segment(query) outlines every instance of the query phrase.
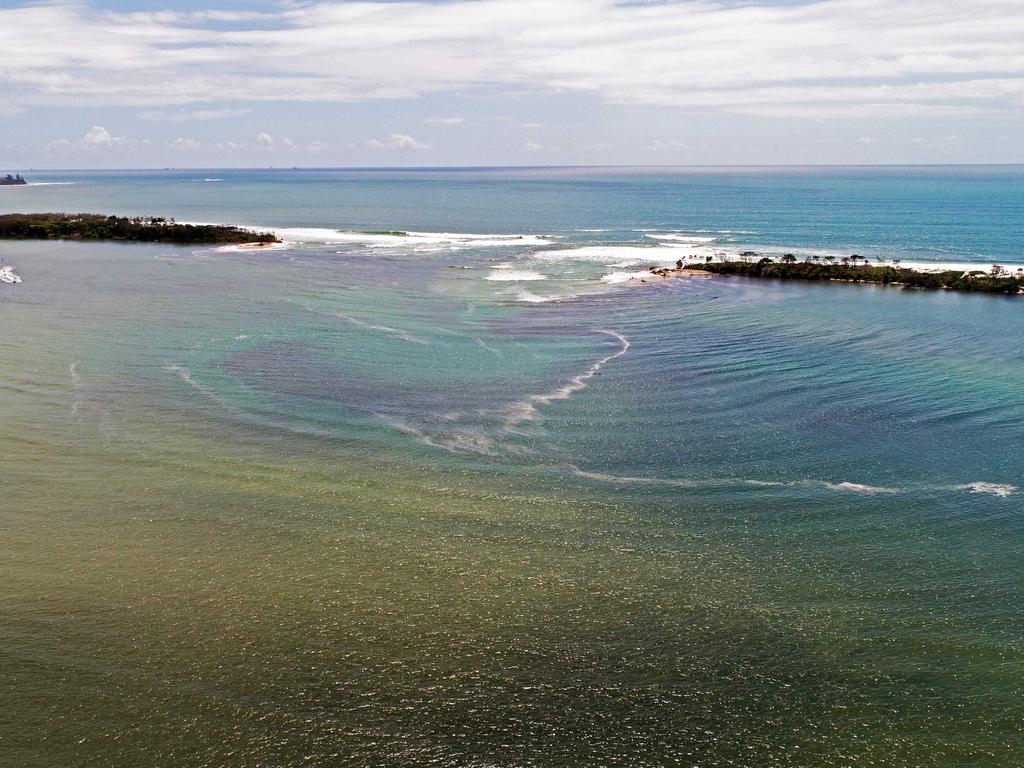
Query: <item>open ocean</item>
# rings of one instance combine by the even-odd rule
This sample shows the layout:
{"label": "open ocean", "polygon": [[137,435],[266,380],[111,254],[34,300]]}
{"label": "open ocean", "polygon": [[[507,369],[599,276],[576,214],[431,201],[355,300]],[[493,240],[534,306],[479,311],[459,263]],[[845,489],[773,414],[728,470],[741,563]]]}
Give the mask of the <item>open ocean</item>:
{"label": "open ocean", "polygon": [[0,210],[147,214],[273,229],[287,242],[267,250],[64,242],[0,242],[0,255],[25,281],[0,290],[0,765],[33,767],[552,766],[848,767],[1024,766],[1024,298],[699,276],[640,284],[631,274],[691,254],[758,253],[1024,267],[1024,167],[918,168],[25,172],[37,186],[0,188]]}

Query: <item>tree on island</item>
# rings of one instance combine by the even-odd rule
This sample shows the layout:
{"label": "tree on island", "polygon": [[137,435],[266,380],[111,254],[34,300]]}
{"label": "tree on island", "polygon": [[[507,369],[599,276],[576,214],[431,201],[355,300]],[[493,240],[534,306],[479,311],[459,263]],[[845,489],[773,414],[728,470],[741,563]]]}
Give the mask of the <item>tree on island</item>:
{"label": "tree on island", "polygon": [[1012,295],[1024,295],[1024,268],[1013,272],[1000,265],[993,265],[989,271],[977,270],[968,272],[952,269],[933,272],[923,272],[895,266],[874,266],[860,256],[855,257],[861,262],[853,266],[851,257],[843,257],[840,264],[835,257],[825,257],[826,264],[791,261],[783,256],[777,263],[765,256],[753,263],[749,260],[720,258],[716,263],[709,259],[701,268],[713,274],[772,279],[856,282],[865,282],[885,285],[898,284],[907,289],[943,289],[969,292]]}
{"label": "tree on island", "polygon": [[0,239],[51,239],[110,240],[188,244],[230,244],[278,242],[277,236],[269,232],[255,232],[232,226],[179,224],[173,220],[160,217],[121,217],[92,214],[30,213],[26,214],[0,214]]}

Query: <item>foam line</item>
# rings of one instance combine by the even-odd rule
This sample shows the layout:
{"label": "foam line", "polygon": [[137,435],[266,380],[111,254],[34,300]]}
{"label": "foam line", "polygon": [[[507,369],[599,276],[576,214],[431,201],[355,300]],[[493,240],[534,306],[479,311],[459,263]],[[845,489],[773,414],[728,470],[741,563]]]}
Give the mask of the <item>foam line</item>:
{"label": "foam line", "polygon": [[836,492],[867,495],[890,494],[912,494],[924,491],[966,491],[977,494],[988,494],[1002,498],[1006,498],[1019,492],[1019,488],[1013,485],[978,481],[963,484],[946,486],[922,485],[899,487],[875,486],[850,482],[832,482],[820,480],[766,481],[731,478],[700,480],[629,476],[622,476],[584,470],[575,465],[569,465],[569,469],[577,476],[596,481],[628,485],[698,488],[726,487],[740,485],[769,488],[788,488],[815,487]]}
{"label": "foam line", "polygon": [[573,377],[564,385],[550,392],[530,395],[525,399],[507,406],[503,410],[508,412],[505,422],[507,427],[513,427],[522,422],[532,420],[539,415],[539,407],[548,405],[555,401],[566,400],[576,393],[586,388],[593,377],[597,375],[606,364],[626,354],[631,345],[626,337],[614,331],[606,330],[598,330],[597,332],[616,338],[622,346],[618,351],[599,360],[583,372]]}

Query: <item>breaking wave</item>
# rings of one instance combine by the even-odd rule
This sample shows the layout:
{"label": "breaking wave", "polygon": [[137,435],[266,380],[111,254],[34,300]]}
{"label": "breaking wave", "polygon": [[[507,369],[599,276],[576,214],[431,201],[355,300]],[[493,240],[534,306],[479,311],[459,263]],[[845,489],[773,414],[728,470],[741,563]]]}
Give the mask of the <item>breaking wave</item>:
{"label": "breaking wave", "polygon": [[497,282],[507,282],[536,281],[547,280],[546,276],[538,272],[531,270],[501,269],[496,269],[483,279],[488,281]]}
{"label": "breaking wave", "polygon": [[[556,389],[547,392],[528,395],[524,398],[495,408],[465,413],[456,412],[444,415],[445,429],[433,429],[415,426],[386,414],[374,413],[376,417],[396,430],[411,437],[421,444],[454,453],[473,453],[489,456],[508,453],[531,454],[532,450],[495,437],[512,435],[519,424],[539,418],[542,407],[557,401],[569,399],[572,395],[584,389],[606,364],[624,355],[630,347],[630,341],[620,333],[608,330],[595,331],[616,339],[621,345],[617,351],[600,359]],[[485,423],[496,418],[501,421],[494,434],[485,434],[486,427],[479,424],[481,419]],[[468,416],[472,417],[473,424],[459,424]],[[484,348],[491,349],[477,340]]]}
{"label": "breaking wave", "polygon": [[1018,488],[1012,485],[983,482],[975,482],[950,486],[916,485],[900,487],[875,486],[851,482],[834,482],[819,480],[767,481],[737,478],[703,479],[683,479],[616,475],[584,470],[574,465],[569,465],[569,469],[577,476],[601,482],[629,485],[699,488],[732,487],[744,484],[751,487],[788,489],[799,488],[818,488],[835,492],[868,495],[891,494],[915,494],[925,491],[967,491],[974,493],[990,494],[1002,498],[1006,498],[1018,492]]}
{"label": "breaking wave", "polygon": [[322,228],[272,228],[273,233],[286,242],[320,244],[347,244],[360,245],[371,248],[408,248],[414,250],[449,250],[517,246],[537,246],[550,244],[550,240],[538,235],[515,234],[511,235],[408,231],[368,232]]}
{"label": "breaking wave", "polygon": [[646,233],[645,237],[661,241],[666,241],[690,245],[702,245],[714,242],[718,239],[712,236],[700,236],[678,233]]}
{"label": "breaking wave", "polygon": [[668,247],[656,245],[597,245],[572,248],[559,248],[531,253],[531,258],[545,262],[570,262],[574,261],[603,263],[615,266],[624,266],[649,263],[653,262],[674,263],[679,257],[678,251]]}
{"label": "breaking wave", "polygon": [[1006,498],[1018,492],[1019,489],[1016,486],[1008,484],[999,484],[979,481],[958,486],[954,486],[956,490],[967,490],[972,493],[981,494],[991,494],[999,497]]}
{"label": "breaking wave", "polygon": [[546,393],[533,394],[522,400],[511,404],[501,409],[507,412],[505,424],[510,427],[535,418],[539,415],[538,407],[544,406],[556,401],[569,399],[573,394],[586,388],[593,377],[597,375],[606,364],[626,354],[631,345],[626,337],[614,331],[600,330],[596,331],[617,339],[620,343],[620,349],[596,362],[583,372],[571,378],[565,385]]}
{"label": "breaking wave", "polygon": [[898,494],[905,490],[900,488],[871,486],[864,484],[849,482],[841,482],[837,483],[810,481],[813,484],[819,484],[826,489],[831,490],[873,495],[878,494]]}

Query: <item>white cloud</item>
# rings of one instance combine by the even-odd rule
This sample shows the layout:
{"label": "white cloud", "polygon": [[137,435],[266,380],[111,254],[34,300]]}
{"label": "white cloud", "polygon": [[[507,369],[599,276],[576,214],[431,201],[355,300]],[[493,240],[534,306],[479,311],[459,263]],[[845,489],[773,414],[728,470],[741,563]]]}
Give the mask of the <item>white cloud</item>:
{"label": "white cloud", "polygon": [[63,154],[72,153],[81,154],[83,150],[96,156],[114,156],[126,154],[151,147],[153,142],[148,138],[137,139],[114,135],[104,126],[94,125],[83,135],[76,140],[59,139],[46,142],[42,147],[45,152]]}
{"label": "white cloud", "polygon": [[188,151],[197,150],[200,146],[199,142],[190,138],[179,137],[170,142],[170,146],[174,149]]}
{"label": "white cloud", "polygon": [[[520,92],[584,92],[617,103],[660,105],[798,118],[921,113],[944,116],[1019,112],[1024,101],[1024,6],[1019,0],[812,0],[804,2],[701,0],[649,2],[602,0],[482,0],[284,3],[265,13],[224,11],[128,13],[95,10],[82,2],[60,1],[0,9],[0,96],[27,104],[167,107],[220,100],[229,93],[234,101],[354,101],[493,87]],[[224,110],[193,110],[207,119]]]}
{"label": "white cloud", "polygon": [[272,136],[265,132],[259,132],[256,137],[256,143],[261,147],[271,149],[274,145],[274,140]]}
{"label": "white cloud", "polygon": [[423,119],[422,122],[427,124],[450,125],[461,125],[464,121],[464,117],[429,117]]}
{"label": "white cloud", "polygon": [[543,152],[546,148],[542,145],[533,141],[527,141],[523,147],[525,151],[532,153],[536,153]]}
{"label": "white cloud", "polygon": [[312,141],[305,146],[305,151],[311,154],[317,154],[327,149],[328,145],[321,141]]}
{"label": "white cloud", "polygon": [[880,139],[876,137],[862,136],[857,139],[858,143],[867,145],[871,145],[879,143]]}
{"label": "white cloud", "polygon": [[82,137],[81,141],[84,145],[95,147],[109,146],[117,141],[104,126],[94,126]]}
{"label": "white cloud", "polygon": [[384,140],[376,139],[372,139],[366,142],[367,146],[373,149],[380,150],[399,150],[404,151],[429,149],[430,145],[421,143],[408,134],[392,133]]}

